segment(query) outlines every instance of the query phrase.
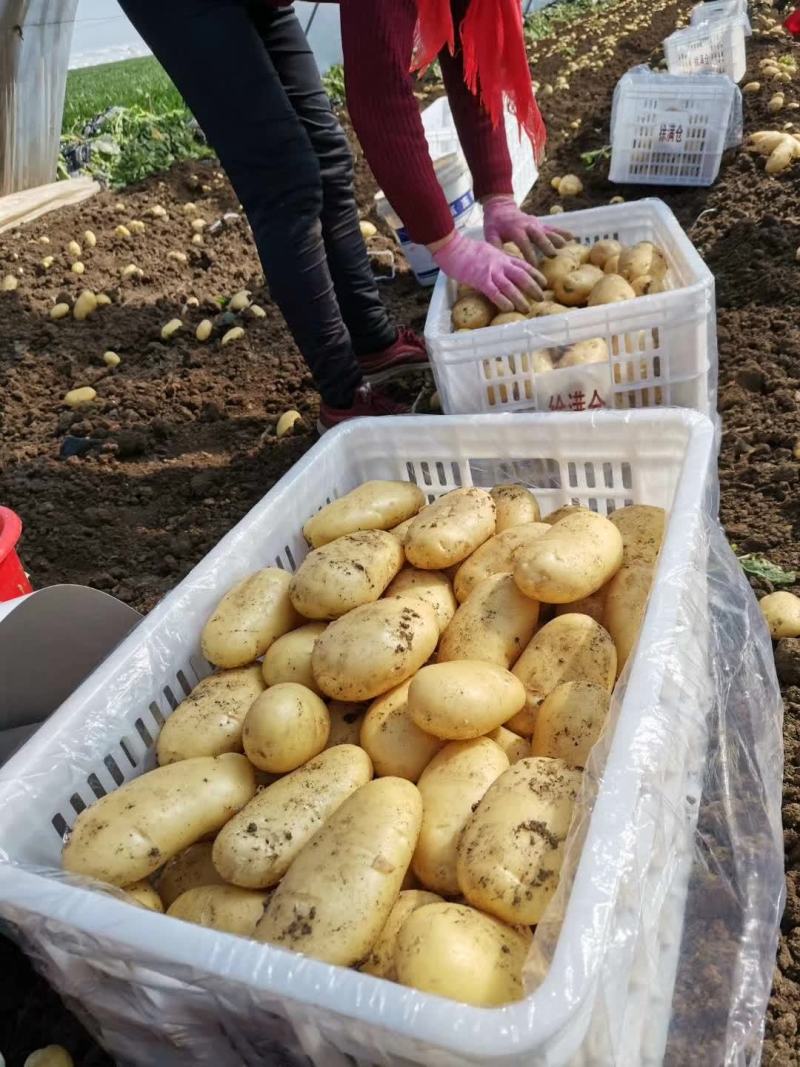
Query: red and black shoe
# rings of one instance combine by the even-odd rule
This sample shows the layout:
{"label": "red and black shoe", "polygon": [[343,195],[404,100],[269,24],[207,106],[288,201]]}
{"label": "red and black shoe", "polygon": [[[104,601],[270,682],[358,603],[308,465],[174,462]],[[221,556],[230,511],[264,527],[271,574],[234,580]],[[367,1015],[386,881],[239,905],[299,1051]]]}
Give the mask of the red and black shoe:
{"label": "red and black shoe", "polygon": [[428,368],[429,360],[424,341],[409,328],[400,327],[396,339],[392,345],[379,352],[359,357],[359,364],[363,371],[365,379],[374,385],[403,374]]}
{"label": "red and black shoe", "polygon": [[368,382],[364,382],[356,389],[351,406],[344,408],[332,407],[321,401],[317,426],[319,434],[353,418],[411,414],[411,408],[395,401],[385,393],[375,388]]}

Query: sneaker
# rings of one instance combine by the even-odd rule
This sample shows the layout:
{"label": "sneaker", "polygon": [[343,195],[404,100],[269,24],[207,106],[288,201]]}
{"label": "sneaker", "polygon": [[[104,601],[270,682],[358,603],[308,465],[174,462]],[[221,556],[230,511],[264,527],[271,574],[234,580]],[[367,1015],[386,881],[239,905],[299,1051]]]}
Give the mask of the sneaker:
{"label": "sneaker", "polygon": [[429,361],[427,351],[423,340],[409,328],[400,327],[395,342],[387,348],[377,353],[359,357],[359,363],[366,379],[373,384],[378,383],[405,373],[429,368]]}
{"label": "sneaker", "polygon": [[320,404],[320,410],[317,427],[320,434],[348,420],[361,417],[410,414],[411,408],[393,400],[385,393],[375,388],[368,382],[364,382],[356,389],[351,407],[339,408],[327,405],[323,400]]}

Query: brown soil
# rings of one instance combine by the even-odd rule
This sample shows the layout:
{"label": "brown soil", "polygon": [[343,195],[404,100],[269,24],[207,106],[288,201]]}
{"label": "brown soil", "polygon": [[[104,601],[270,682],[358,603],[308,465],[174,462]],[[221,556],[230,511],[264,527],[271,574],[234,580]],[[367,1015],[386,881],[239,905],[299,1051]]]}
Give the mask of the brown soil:
{"label": "brown soil", "polygon": [[[27,526],[21,552],[37,586],[64,581],[92,584],[146,611],[184,575],[313,442],[317,400],[309,376],[263,286],[247,224],[233,221],[196,248],[182,205],[193,200],[209,223],[236,207],[228,187],[212,165],[192,164],[118,195],[107,194],[0,237],[0,273],[24,269],[17,292],[0,294],[0,500],[18,510]],[[586,191],[566,209],[607,203],[612,196],[660,196],[668,202],[716,273],[719,308],[722,515],[730,539],[744,551],[762,552],[784,567],[800,567],[800,316],[800,267],[793,258],[800,243],[800,172],[797,167],[776,178],[766,177],[762,160],[737,150],[727,153],[719,180],[707,191],[610,186],[605,163],[587,172],[579,155],[607,144],[611,93],[619,76],[634,63],[660,59],[660,42],[690,7],[688,0],[617,3],[614,56],[570,76],[570,90],[541,98],[550,132],[550,156],[528,206],[544,215],[556,200],[549,181],[554,174],[581,173]],[[786,761],[784,816],[788,897],[762,1062],[778,1067],[799,1067],[800,1052],[800,690],[787,685],[785,735]],[[0,1008],[0,1049],[13,1067],[37,1044],[64,1040],[80,1064],[104,1061],[11,946],[0,940],[4,998]],[[201,318],[219,314],[218,298],[249,287],[268,315],[259,321],[243,315],[246,336],[231,346],[196,343],[193,330]],[[713,1064],[718,1021],[704,1010],[702,990],[678,990],[677,1023],[690,1037],[672,1062]],[[578,57],[610,28],[608,13],[535,47],[534,70],[539,83],[554,83],[568,57]],[[47,311],[62,290],[72,298],[86,286],[110,293],[114,302],[84,323],[48,321]],[[428,299],[401,265],[400,275],[382,289],[397,320],[421,329]],[[98,235],[98,248],[85,254],[86,273],[80,280],[70,273],[63,246],[89,228]],[[775,127],[764,93],[746,97],[746,130]],[[68,388],[90,384],[99,397],[88,409],[72,412],[60,402]],[[710,988],[731,977],[723,949],[702,960]],[[276,440],[276,418],[290,406],[302,412],[303,422],[292,437]],[[374,182],[359,155],[356,186],[364,214],[371,212]],[[775,44],[756,34],[749,43],[749,81]],[[116,225],[134,217],[147,221],[147,234],[124,242],[112,235]],[[87,454],[63,460],[59,454],[68,436],[94,442]],[[186,326],[171,343],[160,341],[160,326],[179,315]],[[144,269],[142,282],[120,282],[119,268],[130,261]],[[122,363],[111,371],[101,361],[107,348],[119,353]],[[169,220],[154,219],[146,212],[156,202],[168,209]],[[172,248],[188,254],[187,266],[166,259]],[[629,28],[642,10],[651,15],[648,27]],[[57,261],[47,273],[38,264],[48,253]],[[779,51],[800,50],[783,39]],[[759,594],[770,587],[753,580]],[[701,914],[689,923],[709,924]],[[185,307],[193,295],[201,306]],[[391,247],[383,237],[373,247]]]}

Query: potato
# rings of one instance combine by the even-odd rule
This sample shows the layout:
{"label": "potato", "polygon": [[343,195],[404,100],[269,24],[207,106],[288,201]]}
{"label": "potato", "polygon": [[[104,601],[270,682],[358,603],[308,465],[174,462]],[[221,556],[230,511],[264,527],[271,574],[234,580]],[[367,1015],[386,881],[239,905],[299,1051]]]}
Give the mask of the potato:
{"label": "potato", "polygon": [[325,630],[326,622],[307,623],[275,640],[265,654],[262,666],[263,678],[266,685],[271,686],[286,682],[295,682],[320,695],[311,669],[311,658],[314,645],[317,639]]}
{"label": "potato", "polygon": [[347,701],[362,701],[378,696],[411,677],[431,657],[440,636],[434,609],[420,599],[392,598],[360,606],[331,624],[316,642],[312,656],[312,670],[318,686],[326,696]]}
{"label": "potato", "polygon": [[800,637],[800,598],[787,591],[776,591],[761,598],[759,602],[763,614],[769,628],[770,634],[773,639],[790,638]]}
{"label": "potato", "polygon": [[509,528],[489,539],[462,563],[456,575],[454,585],[455,595],[459,603],[463,603],[478,583],[495,574],[512,572],[514,556],[520,549],[536,540],[550,529],[549,525],[539,522],[529,522],[523,525]]}
{"label": "potato", "polygon": [[166,913],[176,919],[244,937],[252,937],[257,923],[263,914],[270,894],[262,890],[256,891],[228,885],[208,885],[189,889],[176,899]]}
{"label": "potato", "polygon": [[663,278],[667,272],[667,264],[663,252],[650,241],[642,241],[629,248],[624,249],[621,253],[618,266],[620,275],[628,282],[632,282],[635,278],[647,275],[654,277]]}
{"label": "potato", "polygon": [[377,600],[405,562],[403,548],[395,537],[383,530],[366,530],[344,535],[310,552],[292,578],[289,591],[292,604],[299,613],[308,619],[336,619],[359,606]]}
{"label": "potato", "polygon": [[388,531],[399,540],[402,545],[404,545],[407,532],[408,529],[415,516],[412,516],[398,525],[393,527]]}
{"label": "potato", "polygon": [[619,256],[623,249],[622,245],[619,241],[612,239],[602,239],[593,244],[589,251],[589,262],[595,266],[603,269],[609,259],[615,256]]}
{"label": "potato", "polygon": [[329,503],[308,520],[303,528],[304,537],[313,548],[318,548],[342,536],[361,530],[387,530],[410,518],[418,512],[425,502],[424,493],[412,482],[373,480],[362,483],[345,495]]}
{"label": "potato", "polygon": [[360,745],[360,732],[366,709],[365,704],[339,701],[334,700],[329,703],[328,708],[330,720],[330,730],[326,750],[338,745],[350,744]]}
{"label": "potato", "polygon": [[256,698],[264,691],[265,685],[258,665],[247,667],[218,672],[201,681],[165,722],[157,739],[156,750],[158,763],[162,766],[192,757],[220,755],[225,752],[242,752],[242,730],[245,717]]}
{"label": "potato", "polygon": [[503,312],[495,315],[490,324],[492,326],[499,326],[512,323],[527,321],[527,316],[519,312]]}
{"label": "potato", "polygon": [[63,866],[67,871],[122,886],[147,878],[168,860],[206,835],[215,832],[250,800],[256,789],[253,767],[243,755],[229,753],[216,757],[200,757],[189,759],[145,773],[98,800],[78,815],[62,854]]}
{"label": "potato", "polygon": [[407,699],[408,712],[413,722],[426,733],[444,740],[466,740],[481,737],[509,719],[524,706],[526,698],[525,688],[518,678],[499,665],[479,660],[461,660],[432,664],[422,668],[411,681]]}
{"label": "potato", "polygon": [[605,262],[603,269],[604,274],[618,274],[618,270],[620,253],[609,257]]}
{"label": "potato", "polygon": [[465,659],[476,659],[510,668],[530,640],[536,628],[539,615],[539,603],[521,594],[511,574],[499,574],[486,579],[478,584],[457,611],[452,621],[442,635],[437,656],[438,662]]}
{"label": "potato", "polygon": [[594,287],[589,295],[587,303],[589,307],[603,305],[633,299],[637,296],[630,284],[618,274],[606,274]]}
{"label": "potato", "polygon": [[300,625],[301,621],[289,599],[290,575],[279,568],[270,567],[257,572],[237,583],[222,599],[204,627],[201,636],[202,654],[217,667],[232,668],[245,666],[262,655],[278,637]]}
{"label": "potato", "polygon": [[488,491],[475,487],[453,490],[441,497],[415,517],[408,529],[405,541],[405,554],[412,566],[429,570],[438,570],[463,560],[495,533],[495,504]]}
{"label": "potato", "polygon": [[298,683],[281,683],[271,687],[259,696],[246,715],[242,733],[244,751],[250,761],[261,770],[273,773],[283,773],[294,770],[318,754],[325,748],[330,728],[329,714],[325,702],[314,692]]}
{"label": "potato", "polygon": [[527,740],[504,727],[500,726],[486,735],[488,739],[493,741],[503,750],[511,765],[531,755],[531,745]]}
{"label": "potato", "polygon": [[517,550],[513,564],[514,581],[525,595],[546,603],[568,603],[587,596],[601,588],[616,572],[622,564],[623,544],[619,530],[605,517],[587,511],[566,516],[550,527],[547,533]]}
{"label": "potato", "polygon": [[505,483],[497,485],[490,490],[490,495],[494,501],[496,510],[495,521],[495,533],[500,534],[509,528],[529,523],[535,523],[540,521],[540,511],[538,503],[533,493],[523,485],[516,483]]}
{"label": "potato", "polygon": [[558,195],[572,197],[580,195],[583,190],[583,184],[580,178],[573,174],[568,174],[560,179],[558,190]]}
{"label": "potato", "polygon": [[566,516],[578,513],[587,512],[591,510],[580,505],[565,505],[542,517],[542,521],[552,526]]}
{"label": "potato", "polygon": [[587,615],[602,625],[605,608],[605,602],[608,584],[590,595],[573,602],[555,606],[555,616],[567,614],[580,614]]}
{"label": "potato", "polygon": [[663,508],[646,505],[632,505],[617,509],[608,516],[610,521],[616,526],[622,536],[623,546],[623,564],[636,563],[656,564],[665,535],[666,513]]}
{"label": "potato", "polygon": [[571,768],[563,760],[531,757],[516,763],[500,776],[488,790],[465,827],[458,846],[458,883],[467,901],[480,910],[511,924],[535,925],[539,922],[556,888],[563,859],[563,848],[581,781],[581,772]]}
{"label": "potato", "polygon": [[57,1044],[52,1044],[36,1049],[28,1054],[21,1067],[74,1067],[74,1061],[70,1053],[64,1046]]}
{"label": "potato", "polygon": [[423,815],[421,830],[412,861],[412,869],[424,887],[451,897],[460,893],[456,870],[458,841],[467,822],[488,788],[509,766],[509,758],[496,743],[484,737],[469,740],[449,742],[436,754],[420,776],[418,787],[422,797]]}
{"label": "potato", "polygon": [[142,880],[124,887],[124,892],[131,900],[135,904],[148,910],[163,913],[164,906],[158,893],[152,884],[146,880]]}
{"label": "potato", "polygon": [[440,903],[417,908],[404,922],[398,934],[395,961],[397,980],[404,985],[478,1007],[495,1007],[522,999],[524,995],[522,972],[531,939],[530,932],[515,929],[465,905],[454,903]]}
{"label": "potato", "polygon": [[590,256],[591,250],[590,246],[583,244],[576,240],[572,240],[557,252],[558,255],[567,255],[572,257],[578,266],[580,266],[590,262]]}
{"label": "potato", "polygon": [[616,678],[617,655],[613,641],[605,629],[591,618],[577,614],[568,614],[557,617],[542,627],[529,643],[513,668],[513,672],[525,685],[527,695],[526,708],[505,724],[509,729],[528,737],[534,732],[538,707],[554,688],[568,681],[594,682],[611,692]]}
{"label": "potato", "polygon": [[384,927],[365,960],[358,968],[362,972],[393,981],[397,980],[395,957],[397,938],[400,929],[405,921],[415,910],[428,904],[444,902],[438,894],[423,890],[412,889],[401,891]]}
{"label": "potato", "polygon": [[535,757],[547,757],[561,759],[571,767],[585,768],[589,752],[599,736],[607,715],[611,696],[606,687],[589,682],[571,681],[558,686],[549,693],[538,709],[535,728],[530,745],[530,754]]}
{"label": "potato", "polygon": [[457,329],[468,329],[472,330],[487,327],[496,314],[496,310],[490,301],[482,295],[477,293],[463,296],[454,304],[451,314],[453,327]]}
{"label": "potato", "polygon": [[407,567],[400,571],[384,592],[384,597],[399,597],[420,599],[429,605],[434,611],[440,633],[446,628],[456,611],[457,603],[450,581],[441,571],[424,570]]}
{"label": "potato", "polygon": [[538,268],[545,278],[549,287],[555,291],[556,284],[560,279],[573,272],[576,268],[576,257],[570,253],[560,252],[555,256],[543,259]]}
{"label": "potato", "polygon": [[189,889],[207,885],[222,884],[224,880],[215,867],[212,861],[213,842],[209,841],[202,841],[192,845],[177,855],[167,863],[156,880],[156,888],[164,907],[168,908],[178,897]]}
{"label": "potato", "polygon": [[566,313],[570,309],[563,305],[549,300],[548,301],[536,302],[531,303],[528,318],[535,318]]}
{"label": "potato", "polygon": [[213,863],[226,882],[248,888],[265,888],[278,884],[297,854],[347,798],[372,778],[372,765],[366,752],[354,745],[340,745],[321,753],[303,766],[260,791],[241,811],[224,826],[213,843]]}
{"label": "potato", "polygon": [[556,299],[560,304],[569,307],[574,307],[584,305],[595,286],[604,276],[602,270],[598,267],[588,264],[578,268],[567,274],[556,279],[554,287]]}
{"label": "potato", "polygon": [[465,296],[472,295],[480,295],[474,287],[466,283],[458,283],[456,287],[456,295],[458,300]]}
{"label": "potato", "polygon": [[377,776],[396,776],[415,782],[444,742],[420,729],[411,718],[408,707],[408,693],[411,682],[407,681],[374,701],[368,709],[361,726],[360,743],[371,759]]}
{"label": "potato", "polygon": [[575,343],[568,348],[559,362],[559,367],[569,367],[604,362],[608,362],[609,354],[607,342],[602,338],[594,338],[584,341]]}
{"label": "potato", "polygon": [[639,276],[634,278],[631,284],[635,294],[638,297],[659,293],[666,291],[667,286],[663,277],[654,277],[648,274]]}
{"label": "potato", "polygon": [[368,782],[347,799],[300,851],[272,897],[255,931],[256,939],[292,949],[328,963],[350,966],[365,958],[383,930],[396,901],[417,841],[422,817],[422,801],[417,787],[404,779],[389,777]]}
{"label": "potato", "polygon": [[621,673],[637,641],[652,583],[654,568],[652,564],[632,563],[623,566],[609,582],[606,597],[603,624],[613,639],[617,652],[617,675]]}

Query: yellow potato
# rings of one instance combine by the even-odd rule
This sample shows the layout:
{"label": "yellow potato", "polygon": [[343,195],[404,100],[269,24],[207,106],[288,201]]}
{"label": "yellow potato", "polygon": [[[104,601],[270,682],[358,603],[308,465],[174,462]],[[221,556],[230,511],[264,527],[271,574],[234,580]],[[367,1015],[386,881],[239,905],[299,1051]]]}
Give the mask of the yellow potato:
{"label": "yellow potato", "polygon": [[530,307],[529,318],[535,318],[566,313],[570,309],[563,305],[552,301],[533,302]]}
{"label": "yellow potato", "polygon": [[398,935],[395,956],[397,980],[404,985],[470,1005],[491,1008],[523,999],[522,971],[531,939],[530,932],[515,929],[465,905],[454,903],[428,904],[415,910],[404,922]]}
{"label": "yellow potato", "polygon": [[498,326],[513,323],[525,321],[527,320],[527,316],[518,312],[504,312],[495,315],[490,324],[492,326]]}
{"label": "yellow potato", "polygon": [[563,518],[569,515],[582,512],[587,512],[591,509],[578,505],[565,505],[542,517],[542,521],[552,526]]}
{"label": "yellow potato", "polygon": [[602,269],[604,268],[609,259],[615,256],[619,256],[623,249],[622,245],[619,241],[612,239],[604,239],[596,242],[589,251],[589,262],[594,265]]}
{"label": "yellow potato", "polygon": [[261,770],[273,773],[284,773],[295,769],[322,752],[327,742],[330,728],[329,713],[323,700],[308,688],[296,683],[282,683],[271,687],[259,696],[246,715],[242,733],[244,751],[250,761]]}
{"label": "yellow potato", "polygon": [[478,329],[488,326],[496,314],[496,310],[491,302],[484,296],[476,293],[463,296],[454,304],[451,314],[453,329]]}
{"label": "yellow potato", "polygon": [[445,494],[415,517],[408,529],[405,540],[405,554],[412,566],[428,570],[438,570],[464,560],[480,545],[495,533],[495,504],[488,491],[475,487],[455,490]]}
{"label": "yellow potato", "polygon": [[531,746],[528,740],[502,726],[485,735],[488,739],[493,741],[503,750],[511,765],[531,755]]}
{"label": "yellow potato", "polygon": [[639,276],[633,279],[631,284],[635,294],[638,297],[664,292],[667,288],[666,283],[663,277],[654,277],[648,274]]}
{"label": "yellow potato", "polygon": [[404,779],[389,777],[368,782],[347,799],[302,849],[275,891],[255,932],[256,939],[289,948],[329,963],[350,966],[364,959],[381,934],[396,901],[417,841],[422,817],[422,801],[417,787]]}
{"label": "yellow potato", "polygon": [[383,530],[367,530],[345,535],[311,551],[291,579],[290,596],[294,608],[307,619],[336,619],[359,606],[377,600],[405,562],[403,548],[395,537]]}
{"label": "yellow potato", "polygon": [[342,803],[372,778],[372,765],[366,752],[354,745],[339,745],[321,753],[303,766],[260,791],[239,813],[224,826],[213,843],[213,863],[226,882],[248,888],[265,888],[275,885],[283,876],[298,853]]}
{"label": "yellow potato", "polygon": [[208,885],[189,889],[176,899],[166,913],[172,917],[186,922],[245,937],[252,937],[257,923],[263,914],[270,894],[263,890],[251,890],[229,885]]}
{"label": "yellow potato", "polygon": [[596,284],[589,295],[587,303],[589,307],[603,305],[633,299],[636,295],[633,289],[626,279],[616,274],[604,274],[603,278]]}
{"label": "yellow potato", "polygon": [[525,687],[518,678],[499,665],[478,660],[461,660],[432,664],[422,668],[411,681],[407,699],[408,712],[413,722],[426,733],[444,740],[467,740],[481,737],[504,723],[522,708],[526,699]]}
{"label": "yellow potato", "polygon": [[604,274],[610,274],[617,275],[618,273],[620,254],[616,254],[611,256],[606,260],[603,268]]}
{"label": "yellow potato", "polygon": [[632,563],[623,566],[609,582],[606,596],[603,623],[613,640],[617,651],[617,674],[621,673],[638,639],[639,632],[646,608],[653,577],[653,565],[644,563]]}
{"label": "yellow potato", "polygon": [[478,584],[457,611],[453,619],[441,637],[437,658],[439,662],[464,659],[478,659],[508,668],[512,666],[533,635],[539,618],[539,604],[520,592],[511,574],[499,574],[486,579]]}
{"label": "yellow potato", "polygon": [[578,342],[570,346],[559,361],[559,367],[567,367],[583,365],[608,361],[609,354],[607,342],[602,338],[594,338],[582,342]]}
{"label": "yellow potato", "polygon": [[329,697],[347,701],[362,701],[376,697],[411,677],[431,657],[440,636],[434,609],[420,599],[390,598],[361,606],[332,623],[316,642],[312,656],[312,669],[319,688]]}
{"label": "yellow potato", "polygon": [[550,527],[547,533],[517,551],[514,557],[513,572],[515,582],[524,594],[546,603],[569,603],[587,596],[601,588],[616,572],[622,564],[623,542],[618,529],[606,518],[593,512],[581,512],[566,516]]}
{"label": "yellow potato", "polygon": [[242,752],[242,730],[245,716],[256,699],[265,689],[259,665],[247,667],[218,672],[202,680],[166,721],[157,739],[156,751],[158,763],[162,766],[192,757],[220,755],[224,752]]}
{"label": "yellow potato", "polygon": [[393,527],[388,531],[400,541],[400,543],[404,545],[407,532],[408,529],[415,516],[412,516],[401,523]]}
{"label": "yellow potato", "polygon": [[292,605],[289,596],[290,575],[279,568],[266,568],[242,580],[223,597],[203,629],[201,639],[202,654],[216,666],[226,668],[243,667],[265,653],[274,640],[300,624],[301,620]]}
{"label": "yellow potato", "polygon": [[605,608],[605,602],[608,584],[600,589],[586,597],[573,602],[555,606],[555,612],[556,616],[567,614],[578,614],[587,615],[602,625]]}
{"label": "yellow potato", "polygon": [[558,254],[571,256],[579,266],[590,262],[591,247],[574,240],[559,250]]}
{"label": "yellow potato", "polygon": [[198,757],[147,772],[98,800],[78,816],[63,851],[62,862],[67,871],[122,886],[147,878],[168,860],[201,838],[218,830],[252,798],[256,787],[253,767],[242,754],[225,754],[217,757]]}
{"label": "yellow potato", "polygon": [[142,880],[124,887],[124,892],[131,900],[139,906],[152,911],[163,913],[164,906],[158,893],[152,884],[146,880]]}
{"label": "yellow potato", "polygon": [[415,782],[444,742],[420,729],[412,720],[408,707],[408,694],[411,681],[406,682],[382,696],[370,705],[361,725],[360,744],[371,758],[377,776],[396,776]]}
{"label": "yellow potato", "polygon": [[328,504],[307,521],[303,528],[304,537],[313,548],[318,548],[341,536],[361,530],[387,530],[412,517],[418,512],[425,502],[424,493],[411,482],[374,480],[363,483],[342,497]]}
{"label": "yellow potato", "polygon": [[620,276],[630,283],[636,278],[646,275],[663,279],[667,272],[667,264],[663,252],[651,242],[643,241],[621,252],[618,266]]}
{"label": "yellow potato", "polygon": [[457,603],[452,586],[446,575],[440,571],[424,570],[407,567],[398,573],[385,591],[384,597],[399,597],[416,598],[425,602],[434,610],[440,634],[444,630],[451,620],[457,608]]}
{"label": "yellow potato", "polygon": [[449,742],[437,753],[422,773],[418,783],[423,805],[423,818],[419,837],[412,861],[412,867],[421,884],[429,889],[451,897],[460,893],[456,870],[458,841],[467,822],[488,788],[509,766],[509,758],[496,743],[484,737],[470,740]]}
{"label": "yellow potato", "polygon": [[800,598],[787,591],[777,591],[762,597],[759,602],[763,614],[769,628],[770,634],[773,639],[790,638],[800,637]]}
{"label": "yellow potato", "polygon": [[361,727],[366,709],[363,703],[346,702],[334,700],[329,703],[328,708],[330,719],[330,731],[326,749],[345,744],[359,745]]}
{"label": "yellow potato", "polygon": [[490,490],[490,494],[495,503],[496,511],[496,520],[495,533],[500,534],[509,528],[529,523],[535,523],[540,521],[540,511],[538,503],[531,490],[518,483],[498,484]]}
{"label": "yellow potato", "polygon": [[512,572],[515,555],[518,551],[540,537],[550,529],[549,525],[539,522],[528,522],[523,525],[512,527],[486,541],[470,556],[461,565],[456,575],[454,586],[455,596],[459,603],[463,603],[476,586],[482,581],[495,574]]}
{"label": "yellow potato", "polygon": [[609,515],[609,520],[619,529],[623,542],[623,564],[642,562],[652,565],[657,561],[665,533],[666,513],[663,508],[646,505],[633,505],[617,509]]}
{"label": "yellow potato", "polygon": [[222,884],[224,880],[215,867],[212,861],[213,842],[203,841],[190,846],[168,862],[156,880],[156,888],[163,904],[164,908],[168,908],[178,897],[189,889],[207,885]]}
{"label": "yellow potato", "polygon": [[604,277],[603,272],[600,268],[590,264],[586,264],[556,279],[554,289],[557,302],[567,307],[573,307],[585,305],[594,287]]}
{"label": "yellow potato", "polygon": [[271,686],[286,682],[294,682],[303,686],[320,695],[311,668],[311,659],[314,645],[317,639],[326,629],[326,622],[316,622],[301,626],[277,639],[266,652],[262,666],[263,678],[267,686]]}
{"label": "yellow potato", "polygon": [[549,257],[542,260],[538,268],[545,278],[549,287],[555,291],[556,283],[561,279],[576,269],[576,257],[570,253],[560,252],[554,257]]}
{"label": "yellow potato", "polygon": [[408,917],[417,909],[427,904],[442,903],[442,899],[438,894],[422,890],[410,889],[401,891],[384,927],[366,959],[358,968],[362,972],[393,981],[397,980],[395,956],[397,937],[401,927]]}
{"label": "yellow potato", "polygon": [[599,736],[608,712],[610,697],[607,688],[590,682],[570,681],[558,686],[550,692],[538,709],[535,728],[530,745],[530,755],[537,757],[560,758],[571,767],[585,768],[589,752]]}

